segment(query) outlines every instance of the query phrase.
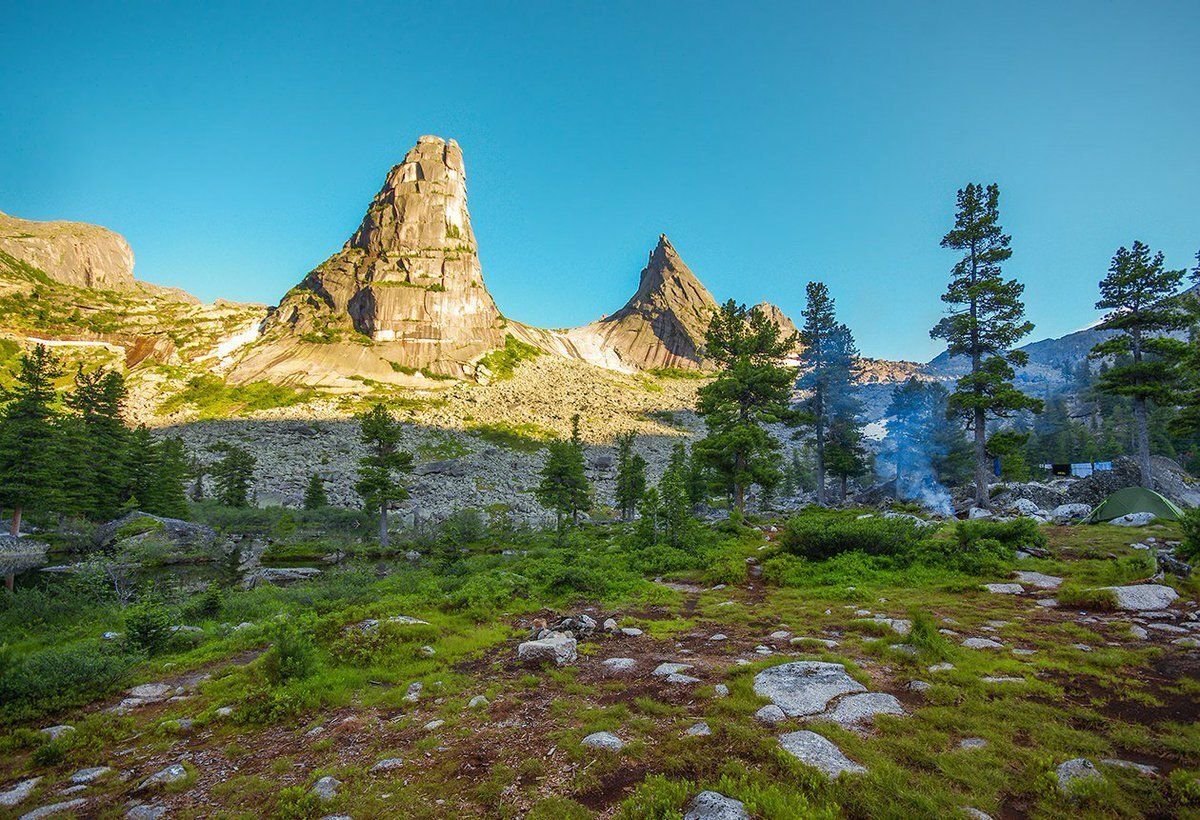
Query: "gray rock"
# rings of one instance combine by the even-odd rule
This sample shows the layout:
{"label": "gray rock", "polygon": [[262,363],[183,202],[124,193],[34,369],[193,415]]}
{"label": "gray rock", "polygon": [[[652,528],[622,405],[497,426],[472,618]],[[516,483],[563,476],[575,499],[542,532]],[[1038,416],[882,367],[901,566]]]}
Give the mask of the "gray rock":
{"label": "gray rock", "polygon": [[630,637],[638,637],[644,634],[643,630],[633,627],[625,627],[620,629],[620,632],[624,635]]}
{"label": "gray rock", "polygon": [[581,745],[592,748],[600,749],[612,752],[619,752],[625,745],[623,741],[614,734],[604,731],[591,733],[581,741]]}
{"label": "gray rock", "polygon": [[974,820],[993,820],[992,816],[974,807],[965,807],[961,810],[965,816]]}
{"label": "gray rock", "polygon": [[866,692],[846,696],[836,703],[834,707],[817,716],[817,719],[828,720],[847,728],[861,727],[873,723],[875,716],[881,714],[904,715],[904,709],[898,700],[891,694]]}
{"label": "gray rock", "polygon": [[1064,582],[1061,577],[1052,576],[1037,572],[1023,571],[1014,572],[1014,576],[1020,583],[1030,585],[1042,589],[1056,589]]}
{"label": "gray rock", "polygon": [[787,720],[787,714],[778,706],[774,704],[767,704],[755,712],[755,719],[763,723],[770,725],[775,725]]}
{"label": "gray rock", "polygon": [[798,661],[775,666],[758,673],[754,679],[754,690],[756,694],[769,700],[790,717],[809,716],[821,713],[830,701],[841,695],[866,691],[866,687],[849,676],[842,664],[812,661]]}
{"label": "gray rock", "polygon": [[143,780],[139,787],[139,790],[168,785],[182,781],[188,777],[187,769],[180,763],[174,763],[150,776]]}
{"label": "gray rock", "polygon": [[689,736],[708,736],[712,734],[712,731],[709,725],[705,722],[699,722],[690,727],[686,730],[685,734]]}
{"label": "gray rock", "polygon": [[964,750],[974,750],[981,749],[987,746],[987,740],[983,738],[973,737],[961,739],[957,747]]}
{"label": "gray rock", "polygon": [[378,761],[372,766],[371,771],[389,771],[401,767],[404,762],[402,758],[386,758]]}
{"label": "gray rock", "polygon": [[72,774],[70,779],[73,784],[89,784],[112,772],[112,768],[105,766],[100,766],[81,769]]}
{"label": "gray rock", "polygon": [[49,736],[52,740],[56,740],[64,735],[75,731],[75,727],[70,725],[63,724],[42,728],[40,732]]}
{"label": "gray rock", "polygon": [[631,670],[636,667],[637,663],[635,659],[624,657],[615,657],[603,660],[602,665],[612,672],[622,672]]}
{"label": "gray rock", "polygon": [[980,679],[985,683],[995,684],[1006,683],[1023,683],[1025,682],[1024,678],[1011,676],[985,676]]}
{"label": "gray rock", "polygon": [[34,777],[19,782],[9,790],[0,793],[0,807],[12,807],[23,801],[30,796],[42,778],[40,777]]}
{"label": "gray rock", "polygon": [[812,731],[802,730],[783,735],[778,739],[782,747],[802,762],[817,769],[832,779],[843,773],[857,774],[866,772],[866,768],[846,757],[836,745],[824,737]]}
{"label": "gray rock", "polygon": [[410,684],[407,688],[404,700],[411,703],[418,700],[423,690],[423,683],[418,681]]}
{"label": "gray rock", "polygon": [[1154,777],[1158,775],[1159,770],[1156,766],[1145,764],[1141,764],[1131,761],[1120,759],[1105,758],[1100,761],[1102,765],[1134,771],[1145,776]]}
{"label": "gray rock", "polygon": [[1157,516],[1153,513],[1149,512],[1136,512],[1127,514],[1111,520],[1107,523],[1113,525],[1127,527],[1138,527],[1145,526],[1152,522]]}
{"label": "gray rock", "polygon": [[1178,594],[1170,586],[1151,584],[1108,587],[1101,588],[1113,592],[1116,597],[1118,608],[1130,611],[1151,611],[1165,609],[1178,598]]}
{"label": "gray rock", "polygon": [[445,721],[441,719],[435,719],[424,724],[423,729],[430,732],[435,731],[440,728],[445,724]]}
{"label": "gray rock", "polygon": [[932,673],[955,670],[955,666],[951,663],[947,662],[940,662],[927,667],[927,671]]}
{"label": "gray rock", "polygon": [[970,637],[962,642],[962,646],[966,648],[977,649],[999,649],[1003,648],[1003,644],[989,638],[975,637]]}
{"label": "gray rock", "polygon": [[147,804],[141,804],[130,807],[125,815],[126,820],[160,820],[168,816],[169,811],[166,807]]}
{"label": "gray rock", "polygon": [[742,802],[725,796],[713,791],[703,791],[689,802],[683,820],[749,820],[749,816]]}
{"label": "gray rock", "polygon": [[1056,524],[1068,524],[1083,520],[1091,514],[1092,508],[1090,505],[1079,503],[1070,503],[1057,506],[1050,512]]}
{"label": "gray rock", "polygon": [[874,620],[879,623],[885,624],[891,628],[898,634],[902,636],[906,636],[911,633],[912,623],[910,620],[904,619],[875,616]]}
{"label": "gray rock", "polygon": [[603,625],[603,629],[608,632],[612,632],[617,630],[617,622],[614,618],[609,618],[604,621]]}
{"label": "gray rock", "polygon": [[1147,640],[1149,636],[1148,630],[1136,624],[1129,625],[1129,631],[1132,637],[1138,640]]}
{"label": "gray rock", "polygon": [[727,697],[729,694],[729,689],[727,685],[722,683],[714,685],[714,695],[717,697]]}
{"label": "gray rock", "polygon": [[88,803],[84,797],[48,805],[47,805],[21,815],[20,820],[40,820],[58,814],[69,812],[74,812],[84,807]]}
{"label": "gray rock", "polygon": [[518,648],[518,659],[525,663],[537,663],[551,661],[559,666],[574,663],[577,659],[577,642],[573,637],[560,633],[553,633],[545,638],[521,643]]}
{"label": "gray rock", "polygon": [[701,682],[700,679],[689,675],[678,673],[673,673],[663,678],[667,683],[679,685],[693,685]]}
{"label": "gray rock", "polygon": [[310,792],[323,801],[332,800],[337,796],[341,781],[331,776],[325,776],[317,780]]}
{"label": "gray rock", "polygon": [[722,633],[716,633],[712,635],[706,640],[714,642],[718,642],[727,640],[727,636]]}
{"label": "gray rock", "polygon": [[1064,762],[1056,768],[1059,790],[1065,794],[1069,794],[1074,783],[1084,780],[1097,779],[1103,776],[1090,760],[1083,758],[1076,758]]}
{"label": "gray rock", "polygon": [[128,693],[131,697],[146,701],[160,700],[168,696],[172,691],[172,687],[166,684],[158,683],[149,683],[133,687]]}
{"label": "gray rock", "polygon": [[1010,583],[990,583],[984,585],[984,589],[989,592],[995,594],[1021,594],[1025,591],[1020,584]]}
{"label": "gray rock", "polygon": [[144,534],[151,533],[167,540],[179,547],[208,547],[215,543],[217,536],[215,530],[206,525],[176,519],[161,517],[138,511],[134,511],[98,527],[95,536],[96,545],[106,547],[118,540],[124,530],[132,531],[141,530],[142,532],[131,537],[137,538]]}
{"label": "gray rock", "polygon": [[927,691],[932,688],[931,684],[922,680],[911,680],[907,686],[908,690],[914,692],[922,692]]}
{"label": "gray rock", "polygon": [[470,700],[468,704],[468,708],[483,708],[489,706],[490,704],[489,700],[484,695],[477,695]]}
{"label": "gray rock", "polygon": [[658,677],[668,677],[672,675],[680,673],[692,668],[691,664],[672,662],[664,662],[655,668],[651,674]]}

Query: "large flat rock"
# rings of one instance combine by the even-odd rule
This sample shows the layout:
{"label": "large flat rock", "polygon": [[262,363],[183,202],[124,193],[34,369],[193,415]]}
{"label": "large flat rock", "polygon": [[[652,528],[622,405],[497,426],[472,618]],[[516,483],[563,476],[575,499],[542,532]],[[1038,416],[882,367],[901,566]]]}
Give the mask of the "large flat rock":
{"label": "large flat rock", "polygon": [[841,695],[866,691],[866,687],[849,676],[842,664],[812,661],[797,661],[769,668],[757,674],[754,680],[754,693],[766,698],[779,707],[790,717],[814,716],[824,711],[831,700]]}
{"label": "large flat rock", "polygon": [[549,636],[541,639],[521,643],[518,648],[518,660],[527,663],[534,663],[546,661],[551,661],[558,665],[573,663],[577,658],[577,642],[573,637],[560,633],[554,633]]}
{"label": "large flat rock", "polygon": [[828,720],[847,728],[859,728],[873,723],[875,716],[881,714],[904,715],[904,710],[897,698],[887,693],[866,692],[849,695],[839,700],[833,708],[817,717]]}
{"label": "large flat rock", "polygon": [[1101,588],[1113,592],[1116,597],[1118,608],[1133,611],[1151,611],[1165,609],[1178,598],[1178,594],[1169,586],[1153,584],[1134,585],[1107,587]]}
{"label": "large flat rock", "polygon": [[866,772],[866,768],[846,757],[835,743],[816,733],[805,729],[783,735],[779,739],[781,746],[804,763],[817,769],[832,779],[843,773],[857,774]]}

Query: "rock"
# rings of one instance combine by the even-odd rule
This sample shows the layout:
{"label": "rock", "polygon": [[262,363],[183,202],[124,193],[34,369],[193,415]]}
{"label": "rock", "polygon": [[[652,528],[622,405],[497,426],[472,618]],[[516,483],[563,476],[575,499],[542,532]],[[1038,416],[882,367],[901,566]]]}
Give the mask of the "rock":
{"label": "rock", "polygon": [[911,633],[912,621],[905,619],[891,618],[879,616],[875,616],[874,620],[879,623],[889,626],[893,631],[902,636],[906,636]]}
{"label": "rock", "polygon": [[665,662],[660,664],[653,670],[651,674],[658,677],[667,677],[674,674],[678,674],[692,668],[691,664],[672,662]]}
{"label": "rock", "polygon": [[754,679],[754,692],[778,706],[790,717],[809,716],[822,712],[833,698],[850,693],[863,692],[867,689],[848,675],[843,664],[809,661],[798,661],[775,666],[758,673]]}
{"label": "rock", "polygon": [[139,699],[145,701],[152,701],[164,699],[172,692],[172,687],[166,684],[158,683],[148,683],[133,687],[128,692],[130,697]]}
{"label": "rock", "polygon": [[328,801],[337,797],[338,790],[342,782],[331,776],[322,776],[313,786],[310,792],[323,801]]}
{"label": "rock", "polygon": [[904,709],[898,700],[891,694],[866,692],[867,693],[850,694],[838,701],[834,707],[815,717],[819,719],[828,720],[847,728],[861,727],[873,723],[875,716],[880,714],[905,715]]}
{"label": "rock", "polygon": [[577,642],[573,637],[560,633],[553,633],[549,637],[521,643],[518,648],[518,659],[525,663],[538,663],[550,661],[559,666],[574,663],[577,659]]}
{"label": "rock", "polygon": [[614,618],[609,618],[604,621],[603,625],[603,629],[607,632],[614,632],[617,628],[617,622]]}
{"label": "rock", "polygon": [[388,771],[401,767],[404,762],[402,758],[386,758],[378,761],[372,766],[371,771]]}
{"label": "rock", "polygon": [[697,684],[702,681],[698,678],[680,673],[673,673],[663,678],[668,684],[687,685]]}
{"label": "rock", "polygon": [[432,732],[442,727],[445,723],[445,721],[441,719],[435,719],[424,724],[423,728],[425,731]]}
{"label": "rock", "polygon": [[1175,638],[1171,642],[1172,645],[1180,646],[1186,648],[1200,648],[1200,638],[1193,637],[1188,637]]}
{"label": "rock", "polygon": [[49,278],[66,285],[110,291],[135,291],[144,286],[133,278],[134,254],[124,237],[106,228],[81,222],[26,220],[0,213],[0,251],[45,273]]}
{"label": "rock", "polygon": [[110,767],[104,766],[100,766],[81,769],[72,774],[70,779],[73,784],[89,784],[105,776],[113,771]]}
{"label": "rock", "polygon": [[965,816],[974,820],[993,820],[992,816],[974,807],[964,807],[962,811]]}
{"label": "rock", "polygon": [[1102,778],[1101,773],[1090,760],[1083,758],[1076,758],[1064,762],[1056,768],[1059,790],[1065,794],[1070,794],[1073,784],[1080,781]]}
{"label": "rock", "polygon": [[1040,508],[1038,504],[1027,498],[1019,498],[1011,505],[1011,509],[1018,513],[1020,516],[1038,518],[1046,518],[1050,517],[1048,513]]}
{"label": "rock", "polygon": [[951,663],[947,662],[941,662],[928,666],[926,670],[932,673],[954,670],[955,666]]}
{"label": "rock", "polygon": [[911,680],[907,686],[908,690],[914,692],[925,692],[932,688],[931,684],[925,681],[919,680]]}
{"label": "rock", "polygon": [[755,712],[755,719],[763,723],[770,725],[774,725],[786,721],[788,716],[780,707],[774,704],[767,704]]}
{"label": "rock", "polygon": [[481,708],[489,706],[490,704],[489,700],[484,695],[477,695],[470,700],[468,704],[468,708]]}
{"label": "rock", "polygon": [[727,640],[727,636],[722,633],[716,633],[712,635],[706,640],[712,642],[718,642]]}
{"label": "rock", "polygon": [[1134,638],[1140,640],[1147,640],[1149,636],[1148,630],[1138,625],[1130,625],[1129,628],[1130,635]]}
{"label": "rock", "polygon": [[792,633],[785,630],[778,630],[769,634],[769,638],[775,640],[787,640],[792,637]]}
{"label": "rock", "polygon": [[1051,516],[1056,524],[1060,525],[1074,523],[1086,519],[1091,513],[1092,509],[1091,505],[1078,503],[1067,503],[1055,507],[1051,512]]}
{"label": "rock", "polygon": [[1173,588],[1163,585],[1147,584],[1125,586],[1105,587],[1101,589],[1112,591],[1116,598],[1118,608],[1131,611],[1151,611],[1165,609],[1179,597]]}
{"label": "rock", "polygon": [[1036,605],[1045,608],[1055,608],[1058,604],[1058,600],[1055,598],[1042,598],[1035,601]]}
{"label": "rock", "polygon": [[42,728],[40,732],[49,736],[51,740],[55,740],[67,734],[75,731],[75,727],[70,725],[63,724]]}
{"label": "rock", "polygon": [[47,805],[21,815],[20,820],[41,820],[48,817],[69,812],[74,812],[84,807],[88,803],[84,797],[48,805]]}
{"label": "rock", "polygon": [[722,683],[714,685],[714,695],[721,698],[729,696],[729,689],[727,685]]}
{"label": "rock", "polygon": [[1042,589],[1056,589],[1064,582],[1061,577],[1052,576],[1036,572],[1020,571],[1014,573],[1014,577],[1022,584],[1033,586]]}
{"label": "rock", "polygon": [[1021,594],[1025,591],[1020,584],[1010,583],[990,583],[984,585],[984,589],[989,592],[995,594]]}
{"label": "rock", "polygon": [[243,589],[249,590],[263,584],[276,585],[281,585],[310,580],[320,575],[322,571],[318,568],[312,567],[289,567],[279,568],[259,567],[246,573],[242,581]]}
{"label": "rock", "polygon": [[1003,649],[1003,644],[989,638],[975,637],[970,637],[963,641],[961,645],[966,648],[977,649]]}
{"label": "rock", "polygon": [[693,725],[687,729],[685,734],[689,736],[708,736],[712,734],[712,730],[706,722],[700,722]]}
{"label": "rock", "polygon": [[643,630],[633,627],[625,627],[620,629],[620,632],[624,635],[630,637],[638,637],[644,635]]}
{"label": "rock", "polygon": [[636,660],[632,658],[622,657],[616,657],[603,660],[602,665],[612,672],[622,672],[632,670],[637,664]]}
{"label": "rock", "polygon": [[846,757],[836,745],[824,737],[812,731],[801,730],[783,735],[779,739],[782,748],[796,757],[802,762],[817,769],[832,779],[843,773],[857,774],[866,772],[865,768]]}
{"label": "rock", "polygon": [[1131,761],[1120,759],[1105,758],[1100,761],[1102,765],[1134,771],[1142,775],[1150,777],[1154,777],[1158,775],[1159,771],[1156,766],[1145,764],[1141,764]]}
{"label": "rock", "polygon": [[423,690],[423,683],[418,681],[410,684],[407,688],[404,700],[411,703],[418,700]]}
{"label": "rock", "polygon": [[703,791],[689,802],[683,820],[751,820],[747,812],[743,803],[712,791]]}
{"label": "rock", "polygon": [[958,745],[959,748],[965,750],[974,750],[981,749],[987,746],[987,740],[983,738],[973,737],[961,739]]}
{"label": "rock", "polygon": [[619,752],[625,745],[623,741],[614,734],[604,731],[592,733],[580,741],[583,746],[614,752]]}
{"label": "rock", "polygon": [[1134,512],[1112,519],[1108,523],[1112,525],[1126,527],[1138,527],[1145,526],[1152,522],[1157,516],[1151,512]]}
{"label": "rock", "polygon": [[8,790],[0,793],[0,807],[11,807],[16,805],[23,801],[30,796],[42,778],[40,777],[33,777],[19,782],[14,786]]}
{"label": "rock", "polygon": [[160,820],[168,816],[169,810],[165,807],[146,804],[133,805],[128,809],[125,815],[126,820]]}
{"label": "rock", "polygon": [[188,776],[188,772],[182,763],[174,763],[144,779],[137,789],[141,790],[173,784],[185,780]]}
{"label": "rock", "polygon": [[118,540],[144,537],[151,534],[169,541],[176,547],[192,549],[201,549],[210,547],[216,542],[217,536],[216,531],[206,525],[170,518],[161,517],[138,511],[133,511],[119,518],[99,526],[95,534],[95,543],[102,548],[110,547]]}
{"label": "rock", "polygon": [[993,517],[991,511],[983,508],[971,507],[968,514],[969,519],[972,520],[989,519]]}

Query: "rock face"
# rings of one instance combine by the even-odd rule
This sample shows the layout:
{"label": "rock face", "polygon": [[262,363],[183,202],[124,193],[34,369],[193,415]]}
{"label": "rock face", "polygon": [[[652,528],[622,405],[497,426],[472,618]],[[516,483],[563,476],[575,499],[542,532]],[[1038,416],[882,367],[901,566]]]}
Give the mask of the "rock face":
{"label": "rock face", "polygon": [[593,336],[598,346],[611,352],[624,366],[640,369],[667,368],[700,369],[704,363],[702,351],[703,339],[712,315],[718,308],[716,300],[682,260],[666,236],[662,234],[641,274],[638,290],[620,310],[596,322],[569,332],[568,336],[574,340],[587,335]]}
{"label": "rock face", "polygon": [[21,219],[0,213],[0,252],[40,270],[57,282],[78,287],[123,291],[136,290],[138,285],[133,276],[134,256],[128,242],[120,235],[105,228],[84,223],[61,221],[41,222]]}
{"label": "rock face", "polygon": [[[782,309],[770,302],[762,302],[754,306],[780,329],[780,338],[786,338],[798,333],[798,329],[793,320],[784,313]],[[803,349],[803,345],[801,345],[797,336],[796,341],[792,348],[792,355],[798,355]]]}
{"label": "rock face", "polygon": [[234,379],[273,376],[319,384],[355,373],[393,382],[396,374],[412,376],[419,372],[460,377],[469,374],[477,357],[504,345],[506,324],[484,284],[468,210],[463,155],[456,141],[423,135],[400,163],[392,168],[358,228],[341,250],[314,270],[284,298],[266,322],[263,340],[234,371]]}

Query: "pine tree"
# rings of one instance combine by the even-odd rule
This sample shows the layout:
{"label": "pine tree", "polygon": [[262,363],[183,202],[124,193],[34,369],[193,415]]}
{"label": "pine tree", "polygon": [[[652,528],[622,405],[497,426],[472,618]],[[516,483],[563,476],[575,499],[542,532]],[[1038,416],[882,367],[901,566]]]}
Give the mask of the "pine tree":
{"label": "pine tree", "polygon": [[763,427],[764,422],[789,421],[794,416],[788,404],[795,371],[778,364],[795,343],[795,336],[781,340],[779,328],[757,308],[749,309],[732,301],[723,305],[710,324],[706,334],[706,354],[719,368],[716,378],[699,390],[698,412],[705,418],[708,430],[704,439],[696,443],[695,454],[728,492],[739,511],[745,508],[745,492],[753,483],[768,488],[783,479],[778,465],[780,444]]}
{"label": "pine tree", "polygon": [[689,471],[688,454],[685,446],[681,443],[674,447],[667,467],[658,486],[658,495],[660,500],[659,517],[664,539],[672,547],[678,548],[682,546],[692,526],[691,503],[688,492],[688,475]]}
{"label": "pine tree", "polygon": [[646,487],[646,460],[634,451],[635,436],[632,432],[617,437],[618,450],[615,501],[622,519],[627,521],[632,519]]}
{"label": "pine tree", "polygon": [[[811,281],[807,287],[807,305],[802,315],[805,321],[800,333],[800,340],[804,347],[801,357],[801,375],[797,386],[809,394],[802,403],[803,419],[813,428],[818,504],[824,506],[826,502],[827,449],[832,428],[837,424],[843,437],[848,436],[859,408],[853,394],[853,386],[856,370],[857,350],[851,333],[847,327],[836,320],[834,301],[823,283]],[[843,450],[839,455],[839,468],[850,469],[853,461],[849,451]],[[846,475],[842,474],[843,496]]]}
{"label": "pine tree", "polygon": [[1163,253],[1154,253],[1144,244],[1136,240],[1130,248],[1120,247],[1113,258],[1107,275],[1100,283],[1101,297],[1095,307],[1108,311],[1098,328],[1115,332],[1114,336],[1096,345],[1091,352],[1092,357],[1121,357],[1098,380],[1096,387],[1102,393],[1131,398],[1134,421],[1135,449],[1143,486],[1153,488],[1150,448],[1149,404],[1153,402],[1164,406],[1176,402],[1182,385],[1179,365],[1187,353],[1187,343],[1163,334],[1187,328],[1189,321],[1188,313],[1176,294],[1185,274],[1184,270],[1165,270]]}
{"label": "pine tree", "polygon": [[356,490],[363,499],[365,506],[379,509],[379,538],[381,547],[385,549],[389,547],[388,518],[388,509],[391,502],[408,498],[407,490],[396,474],[411,471],[413,461],[411,453],[398,449],[404,431],[383,404],[377,404],[360,417],[360,439],[367,449],[367,455],[360,459]]}
{"label": "pine tree", "polygon": [[534,494],[543,506],[554,511],[556,515],[556,529],[561,540],[564,530],[565,515],[577,526],[580,513],[590,508],[590,486],[586,476],[583,448],[579,432],[579,417],[577,413],[572,419],[572,435],[570,440],[551,442],[547,447],[548,455],[541,472],[541,480]]}
{"label": "pine tree", "polygon": [[949,355],[968,357],[971,371],[959,379],[948,406],[951,412],[961,417],[974,436],[975,466],[975,504],[987,508],[989,473],[986,426],[989,418],[1002,418],[1021,410],[1040,411],[1041,402],[1020,392],[1012,383],[1014,368],[1027,362],[1027,355],[1011,348],[1034,328],[1026,319],[1022,296],[1024,288],[1018,281],[1003,279],[1001,265],[1011,257],[1010,238],[999,225],[999,186],[970,184],[958,191],[955,227],[942,238],[941,247],[963,251],[963,256],[954,266],[951,280],[942,300],[951,306],[948,314],[931,331],[931,337],[946,339]]}
{"label": "pine tree", "polygon": [[[1188,311],[1190,320],[1193,326],[1191,340],[1182,362],[1184,389],[1180,397],[1181,409],[1172,424],[1172,430],[1178,435],[1191,438],[1200,434],[1200,335],[1196,331],[1196,326],[1200,324],[1200,296],[1190,292],[1181,301],[1181,306]],[[1192,282],[1200,282],[1200,252],[1196,252],[1197,265],[1191,273]]]}
{"label": "pine tree", "polygon": [[659,532],[660,504],[657,489],[649,486],[644,493],[638,508],[639,518],[636,527],[637,541],[644,546],[649,546],[657,543]]}
{"label": "pine tree", "polygon": [[127,498],[129,506],[151,514],[158,514],[156,509],[159,496],[158,480],[162,472],[162,453],[151,433],[144,425],[140,425],[128,434],[126,459],[129,465]]}
{"label": "pine tree", "polygon": [[253,499],[254,472],[258,462],[250,452],[236,445],[222,443],[210,447],[212,451],[222,453],[222,457],[210,467],[210,473],[213,478],[215,487],[215,497],[221,504],[231,507],[248,507]]}
{"label": "pine tree", "polygon": [[314,472],[310,475],[303,499],[303,508],[307,510],[316,510],[329,506],[329,502],[324,482],[319,473]]}
{"label": "pine tree", "polygon": [[190,473],[189,457],[185,445],[180,438],[171,436],[158,441],[158,460],[157,491],[152,512],[161,516],[184,519],[190,517],[185,486]]}
{"label": "pine tree", "polygon": [[92,519],[110,519],[117,516],[128,494],[129,480],[128,444],[129,432],[123,417],[125,400],[127,393],[123,376],[119,372],[102,368],[87,372],[80,366],[75,376],[74,387],[65,397],[65,404],[74,411],[81,425],[79,439],[82,449],[76,449],[74,455],[87,465],[87,478],[83,491],[85,495],[74,500],[74,506]]}
{"label": "pine tree", "polygon": [[847,494],[847,483],[849,478],[861,476],[868,471],[868,456],[862,441],[861,429],[853,419],[840,416],[831,421],[827,439],[826,460],[829,473],[839,480],[839,502],[844,504]]}
{"label": "pine tree", "polygon": [[16,385],[4,396],[7,400],[0,414],[0,506],[12,509],[11,534],[18,537],[23,511],[52,511],[60,503],[61,467],[58,458],[54,380],[62,375],[61,367],[56,357],[43,346],[39,345],[21,357]]}

